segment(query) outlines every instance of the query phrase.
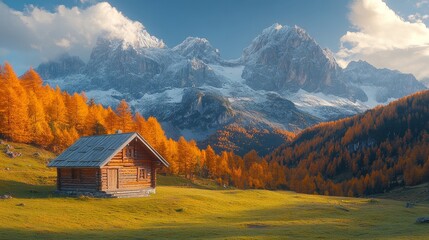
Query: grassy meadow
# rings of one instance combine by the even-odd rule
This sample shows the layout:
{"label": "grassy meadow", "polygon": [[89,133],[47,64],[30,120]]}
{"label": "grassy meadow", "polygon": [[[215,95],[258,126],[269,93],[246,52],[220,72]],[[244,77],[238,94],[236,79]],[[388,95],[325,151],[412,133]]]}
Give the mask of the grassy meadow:
{"label": "grassy meadow", "polygon": [[27,145],[11,144],[24,156],[13,159],[9,158],[3,153],[6,145],[0,145],[0,195],[11,193],[15,198],[0,200],[0,239],[122,239],[126,238],[149,239],[429,239],[429,224],[415,224],[416,217],[429,216],[429,203],[421,203],[412,208],[405,208],[405,202],[381,199],[367,199],[308,195],[285,191],[219,189],[212,182],[202,180],[194,182],[171,176],[159,176],[157,193],[147,198],[113,199],[71,198],[58,197],[51,193],[55,188],[55,170],[44,167],[53,154]]}

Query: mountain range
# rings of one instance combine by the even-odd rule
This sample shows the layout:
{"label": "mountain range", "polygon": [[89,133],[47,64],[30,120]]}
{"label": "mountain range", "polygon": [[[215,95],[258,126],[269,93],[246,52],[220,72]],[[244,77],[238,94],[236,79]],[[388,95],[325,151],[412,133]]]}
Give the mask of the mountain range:
{"label": "mountain range", "polygon": [[65,54],[51,61],[40,64],[36,70],[50,86],[57,85],[69,92],[78,92],[85,91],[86,95],[105,105],[116,106],[121,99],[126,99],[134,110],[146,116],[154,116],[161,122],[168,136],[176,139],[182,135],[189,139],[196,139],[201,146],[210,144],[217,150],[232,150],[241,155],[252,149],[257,149],[260,154],[266,154],[292,137],[295,132],[320,122],[333,120],[363,112],[377,105],[387,103],[393,100],[427,88],[412,75],[386,69],[378,69],[366,62],[352,62],[344,69],[339,66],[330,50],[324,49],[303,29],[296,26],[292,27],[275,24],[262,31],[243,52],[240,58],[233,60],[222,59],[220,51],[212,46],[208,40],[203,38],[189,37],[177,46],[169,48],[160,40],[144,31],[137,42],[128,42],[123,39],[113,39],[100,36],[87,62],[83,61],[71,53]]}

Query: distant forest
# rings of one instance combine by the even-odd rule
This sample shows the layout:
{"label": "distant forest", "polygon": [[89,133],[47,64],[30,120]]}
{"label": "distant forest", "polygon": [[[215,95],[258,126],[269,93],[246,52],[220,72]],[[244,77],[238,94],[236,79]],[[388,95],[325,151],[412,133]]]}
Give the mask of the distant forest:
{"label": "distant forest", "polygon": [[268,162],[277,162],[285,167],[286,188],[299,192],[335,195],[362,196],[375,193],[379,193],[396,186],[413,185],[429,181],[429,91],[423,91],[393,102],[386,106],[379,106],[363,114],[333,122],[323,123],[305,130],[296,137],[293,143],[279,148],[267,157]]}
{"label": "distant forest", "polygon": [[136,131],[140,133],[156,150],[170,162],[170,168],[161,170],[167,173],[186,177],[191,179],[198,177],[214,179],[221,185],[243,188],[278,189],[289,189],[299,192],[338,195],[360,196],[381,192],[398,185],[413,185],[429,180],[429,108],[429,91],[421,92],[399,100],[384,107],[378,107],[363,114],[334,122],[324,123],[305,130],[291,142],[284,145],[263,159],[253,150],[242,157],[225,151],[218,154],[209,146],[205,149],[200,149],[194,140],[188,141],[182,137],[177,141],[167,138],[159,122],[153,117],[145,118],[138,113],[133,115],[126,101],[122,100],[115,109],[104,107],[87,98],[84,93],[71,95],[59,89],[43,85],[43,80],[32,68],[19,78],[10,64],[6,63],[0,68],[0,136],[11,141],[32,144],[59,153],[72,144],[81,136],[115,133],[119,128],[124,132]]}

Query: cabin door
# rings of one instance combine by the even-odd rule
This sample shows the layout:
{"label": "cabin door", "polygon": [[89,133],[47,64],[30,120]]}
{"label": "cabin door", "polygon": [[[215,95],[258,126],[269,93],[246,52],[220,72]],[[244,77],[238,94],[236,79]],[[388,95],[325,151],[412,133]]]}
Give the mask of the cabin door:
{"label": "cabin door", "polygon": [[108,183],[108,188],[109,190],[113,190],[118,189],[118,169],[108,169],[108,175],[107,173]]}

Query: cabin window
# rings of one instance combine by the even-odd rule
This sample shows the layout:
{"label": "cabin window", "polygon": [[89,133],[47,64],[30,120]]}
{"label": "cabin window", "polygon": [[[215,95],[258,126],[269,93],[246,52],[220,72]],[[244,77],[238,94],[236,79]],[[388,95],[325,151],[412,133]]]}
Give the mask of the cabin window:
{"label": "cabin window", "polygon": [[145,168],[139,168],[138,171],[138,179],[141,180],[142,180],[147,178],[147,172]]}
{"label": "cabin window", "polygon": [[71,176],[73,180],[77,180],[80,179],[80,170],[78,169],[72,169]]}
{"label": "cabin window", "polygon": [[136,157],[135,156],[135,148],[133,146],[129,146],[127,149],[126,153],[127,157],[132,158]]}

